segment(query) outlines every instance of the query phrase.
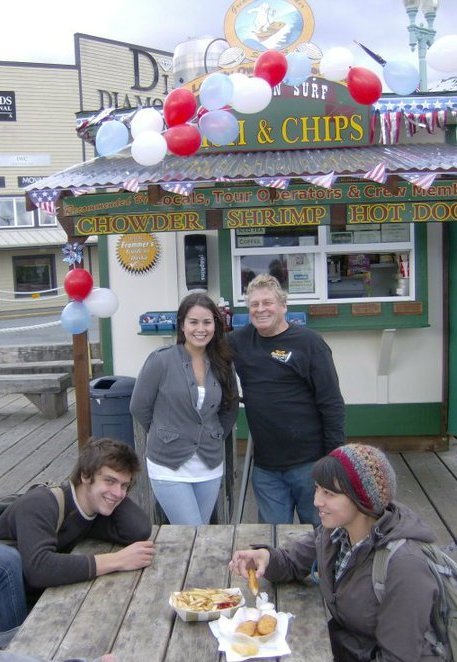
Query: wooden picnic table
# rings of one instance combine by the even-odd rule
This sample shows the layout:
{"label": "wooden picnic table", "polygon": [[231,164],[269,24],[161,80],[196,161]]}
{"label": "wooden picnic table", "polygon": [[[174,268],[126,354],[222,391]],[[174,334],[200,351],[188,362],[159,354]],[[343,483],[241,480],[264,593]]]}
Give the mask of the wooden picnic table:
{"label": "wooden picnic table", "polygon": [[[195,587],[240,587],[249,606],[254,606],[254,599],[249,593],[245,579],[229,574],[228,563],[234,550],[246,548],[252,543],[283,546],[310,528],[306,525],[239,524],[235,525],[210,525],[197,527],[170,525],[154,526],[152,537],[157,545],[152,565],[144,570],[106,575],[91,581],[46,590],[10,645],[9,650],[61,660],[72,657],[94,658],[106,652],[113,652],[120,662],[225,662],[225,653],[218,653],[218,643],[206,623],[186,623],[179,618],[168,604],[170,592]],[[295,617],[290,620],[287,641],[293,653],[283,659],[289,662],[328,662],[331,657],[325,614],[318,587],[308,579],[302,584],[296,583],[274,586],[262,579],[260,587],[276,605],[277,611],[291,612]],[[101,542],[89,540],[81,543],[78,549],[98,553],[115,549]]]}

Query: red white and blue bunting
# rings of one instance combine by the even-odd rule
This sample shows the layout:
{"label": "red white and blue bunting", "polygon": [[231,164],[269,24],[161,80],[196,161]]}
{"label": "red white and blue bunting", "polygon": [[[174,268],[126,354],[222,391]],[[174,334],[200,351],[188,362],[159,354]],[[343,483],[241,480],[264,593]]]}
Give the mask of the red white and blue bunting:
{"label": "red white and blue bunting", "polygon": [[402,126],[408,138],[413,136],[419,128],[425,129],[430,134],[434,133],[437,128],[443,130],[450,115],[457,116],[457,97],[426,97],[407,98],[395,97],[397,98],[382,99],[373,105],[373,117],[370,129],[372,142],[376,141],[374,134],[377,119],[379,118],[379,142],[383,144],[397,144],[401,138]]}

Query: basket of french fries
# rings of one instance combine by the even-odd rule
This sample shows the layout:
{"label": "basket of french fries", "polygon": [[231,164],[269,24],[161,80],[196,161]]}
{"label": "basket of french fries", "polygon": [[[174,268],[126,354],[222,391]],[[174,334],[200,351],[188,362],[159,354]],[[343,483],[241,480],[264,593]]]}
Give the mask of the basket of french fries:
{"label": "basket of french fries", "polygon": [[222,615],[229,618],[234,615],[237,609],[245,604],[245,600],[239,588],[218,589],[206,588],[194,588],[177,592],[173,592],[170,597],[169,602],[183,621],[210,621],[218,619]]}

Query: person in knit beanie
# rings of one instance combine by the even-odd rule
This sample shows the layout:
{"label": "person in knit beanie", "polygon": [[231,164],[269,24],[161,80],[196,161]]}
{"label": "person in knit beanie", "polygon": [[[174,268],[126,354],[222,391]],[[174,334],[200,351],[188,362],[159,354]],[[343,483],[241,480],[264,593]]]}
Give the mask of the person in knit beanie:
{"label": "person in knit beanie", "polygon": [[339,484],[340,490],[359,505],[361,511],[371,514],[381,515],[387,506],[394,500],[396,492],[396,478],[394,470],[384,453],[376,447],[354,443],[342,446],[330,452],[316,472],[314,479],[320,485],[329,489],[335,489],[335,483]]}
{"label": "person in knit beanie", "polygon": [[[434,658],[433,630],[433,604],[438,592],[437,583],[416,541],[435,542],[435,537],[429,526],[405,505],[396,501],[396,479],[394,470],[385,454],[377,448],[366,444],[352,443],[336,448],[315,463],[312,474],[315,484],[314,504],[318,510],[321,525],[303,535],[286,548],[272,548],[263,545],[235,552],[229,566],[230,571],[247,578],[249,569],[255,568],[257,579],[264,577],[271,582],[303,581],[317,567],[319,588],[329,613],[328,628],[334,662],[431,662]],[[373,564],[378,550],[388,553],[395,548],[389,559],[382,600],[375,593]],[[443,650],[449,647],[444,641]]]}

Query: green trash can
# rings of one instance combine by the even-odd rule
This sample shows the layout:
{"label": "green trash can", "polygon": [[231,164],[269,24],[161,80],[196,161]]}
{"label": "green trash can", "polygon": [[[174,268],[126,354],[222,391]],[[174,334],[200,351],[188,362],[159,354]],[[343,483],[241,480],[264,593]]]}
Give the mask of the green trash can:
{"label": "green trash can", "polygon": [[133,425],[133,419],[129,410],[131,397],[135,383],[135,378],[123,376],[104,376],[90,381],[90,402],[92,433],[93,437],[109,437],[124,442],[135,448]]}

